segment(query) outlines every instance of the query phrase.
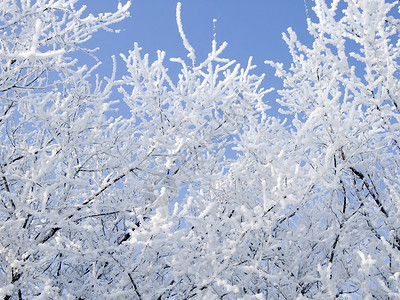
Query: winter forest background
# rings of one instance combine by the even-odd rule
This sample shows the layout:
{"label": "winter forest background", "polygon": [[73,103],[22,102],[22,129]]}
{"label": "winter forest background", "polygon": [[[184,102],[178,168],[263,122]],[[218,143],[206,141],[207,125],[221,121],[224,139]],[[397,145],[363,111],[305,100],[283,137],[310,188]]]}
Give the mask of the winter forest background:
{"label": "winter forest background", "polygon": [[[198,57],[185,30],[184,11],[178,2],[176,9],[177,28],[185,54],[168,62],[166,53],[159,51],[150,55],[137,44],[113,60],[114,68],[107,73],[98,65],[90,49],[84,48],[100,29],[116,28],[134,9],[129,2],[117,4],[112,13],[92,14],[76,0],[0,0],[0,298],[5,299],[266,299],[400,299],[400,147],[400,99],[399,68],[400,2],[391,0],[316,0],[307,7],[309,39],[306,43],[296,36],[296,28],[287,30],[284,36],[291,59],[291,65],[269,60],[255,69],[251,60],[241,65],[224,54],[230,49],[218,37],[218,22],[210,41],[209,56]],[[270,86],[258,68],[274,73],[281,83]]]}

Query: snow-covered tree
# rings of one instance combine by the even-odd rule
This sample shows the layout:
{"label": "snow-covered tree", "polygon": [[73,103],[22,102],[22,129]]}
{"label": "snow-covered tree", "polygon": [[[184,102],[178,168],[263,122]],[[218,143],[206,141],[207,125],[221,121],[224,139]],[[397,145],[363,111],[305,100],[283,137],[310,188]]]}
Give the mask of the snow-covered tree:
{"label": "snow-covered tree", "polygon": [[[86,299],[108,298],[113,299],[224,299],[369,298],[387,299],[399,297],[400,267],[399,104],[399,2],[379,0],[315,1],[315,17],[307,21],[314,43],[309,47],[301,44],[292,30],[285,37],[293,58],[293,65],[286,71],[281,64],[270,62],[284,82],[279,101],[290,122],[270,115],[265,100],[269,93],[260,87],[263,77],[252,74],[251,58],[246,68],[221,55],[227,43],[219,44],[213,39],[209,56],[202,62],[197,62],[195,52],[184,32],[177,4],[177,25],[189,57],[172,59],[182,67],[177,82],[173,82],[164,66],[165,53],[160,51],[152,63],[138,45],[122,58],[128,70],[123,78],[95,79],[96,67],[83,66],[74,58],[78,52],[92,52],[81,47],[91,34],[127,17],[130,3],[119,5],[116,12],[94,16],[74,7],[78,0],[0,1],[0,65],[0,140],[0,297],[7,299],[57,298]],[[122,102],[130,108],[130,117],[117,117],[109,94],[118,87]]]}
{"label": "snow-covered tree", "polygon": [[[118,156],[125,155],[118,137],[122,136],[123,123],[106,118],[105,114],[113,103],[107,102],[114,80],[110,79],[103,84],[98,80],[94,87],[88,81],[94,69],[79,64],[74,57],[83,52],[90,52],[82,46],[97,30],[104,29],[127,17],[130,3],[119,5],[115,13],[102,14],[95,16],[85,13],[85,7],[75,8],[76,0],[26,1],[2,0],[0,4],[0,142],[0,208],[0,297],[6,299],[32,299],[36,296],[43,299],[74,295],[82,298],[95,297],[93,290],[97,292],[102,289],[91,283],[89,277],[98,278],[100,287],[105,277],[112,276],[101,260],[96,259],[105,251],[104,238],[111,244],[117,238],[107,226],[97,227],[111,222],[109,218],[100,216],[112,216],[117,208],[123,210],[118,193],[107,190],[116,173],[121,174],[127,167]],[[96,270],[105,268],[97,275]]]}
{"label": "snow-covered tree", "polygon": [[[310,48],[300,43],[292,29],[285,37],[294,61],[288,72],[281,65],[268,62],[277,68],[277,75],[283,78],[285,87],[280,93],[283,110],[294,118],[292,124],[298,160],[306,174],[302,180],[309,182],[309,189],[296,207],[296,211],[285,220],[292,223],[289,230],[282,233],[284,256],[282,263],[291,270],[293,280],[298,282],[301,294],[318,298],[364,298],[391,299],[400,297],[400,198],[399,171],[400,163],[399,132],[400,113],[399,50],[400,40],[399,1],[374,0],[370,1],[356,0],[336,1],[315,1],[316,21],[308,20],[308,30],[315,40]],[[292,257],[295,250],[299,254]]]}

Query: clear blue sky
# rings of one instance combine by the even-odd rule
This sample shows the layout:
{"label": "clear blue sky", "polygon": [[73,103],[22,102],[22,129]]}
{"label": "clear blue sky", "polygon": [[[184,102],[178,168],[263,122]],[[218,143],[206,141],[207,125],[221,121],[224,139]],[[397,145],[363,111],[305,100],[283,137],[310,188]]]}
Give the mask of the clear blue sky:
{"label": "clear blue sky", "polygon": [[[272,69],[266,67],[263,60],[272,60],[282,62],[287,66],[291,62],[287,46],[282,39],[282,34],[289,26],[295,30],[302,41],[309,42],[310,38],[306,30],[306,16],[304,0],[181,0],[182,6],[182,21],[187,38],[196,51],[197,61],[206,57],[210,49],[213,36],[213,18],[217,19],[216,27],[217,41],[220,45],[223,41],[229,42],[224,56],[236,60],[243,65],[247,65],[248,56],[253,56],[253,61],[257,66],[256,73],[266,73],[266,78],[264,84],[266,88],[279,85],[280,81],[274,78]],[[176,18],[175,14],[177,1],[173,0],[134,0],[130,10],[131,14],[130,18],[113,27],[123,29],[120,34],[115,34],[103,32],[95,36],[89,45],[101,47],[97,54],[104,63],[99,72],[109,72],[111,61],[109,57],[113,54],[126,53],[133,48],[133,43],[137,42],[143,48],[142,53],[148,53],[153,60],[158,49],[166,52],[166,57],[186,57],[187,53],[182,44],[176,24]],[[93,13],[114,11],[119,0],[89,0],[80,2],[88,6],[87,11]],[[118,60],[119,71],[123,72],[124,68],[122,60]],[[306,0],[311,11],[312,1]]]}

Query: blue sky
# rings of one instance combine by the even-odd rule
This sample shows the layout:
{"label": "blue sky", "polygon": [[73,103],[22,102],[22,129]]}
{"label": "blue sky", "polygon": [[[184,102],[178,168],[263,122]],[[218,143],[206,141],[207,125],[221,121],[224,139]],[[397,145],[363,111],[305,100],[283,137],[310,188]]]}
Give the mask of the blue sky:
{"label": "blue sky", "polygon": [[[272,60],[282,62],[287,66],[291,63],[287,46],[282,39],[282,34],[289,26],[295,30],[302,41],[309,43],[310,39],[306,30],[306,14],[304,1],[300,0],[182,0],[182,21],[187,38],[196,51],[197,61],[206,57],[210,49],[213,36],[213,18],[217,19],[216,28],[217,41],[220,45],[224,41],[228,42],[228,46],[224,53],[227,58],[234,59],[245,66],[250,55],[254,58],[253,63],[257,65],[256,74],[266,73],[263,87],[268,88],[272,86],[279,87],[280,80],[274,78],[274,70],[263,64],[264,60]],[[94,36],[88,46],[100,47],[97,56],[103,61],[103,65],[98,71],[103,75],[108,75],[111,69],[111,55],[128,52],[136,41],[143,48],[142,53],[149,53],[150,58],[155,58],[157,49],[165,51],[167,58],[176,57],[186,57],[187,53],[181,41],[177,27],[175,14],[177,1],[173,0],[134,0],[130,10],[131,14],[130,18],[113,27],[124,30],[119,34],[102,32]],[[119,0],[89,0],[80,2],[87,5],[87,11],[93,13],[114,11]],[[124,70],[123,62],[119,58],[118,63],[119,74],[123,74]],[[312,0],[306,0],[310,10],[312,5]],[[168,66],[173,69],[173,65]]]}

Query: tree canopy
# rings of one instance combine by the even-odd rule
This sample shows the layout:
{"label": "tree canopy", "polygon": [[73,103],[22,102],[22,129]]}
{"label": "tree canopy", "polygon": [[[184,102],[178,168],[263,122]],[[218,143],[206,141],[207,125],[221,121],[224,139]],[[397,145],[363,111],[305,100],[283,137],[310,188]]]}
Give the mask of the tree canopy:
{"label": "tree canopy", "polygon": [[[400,38],[400,1],[378,0],[315,0],[314,13],[308,20],[308,30],[314,39],[311,45],[304,45],[291,28],[284,36],[293,60],[289,67],[277,62],[266,61],[284,82],[277,101],[286,120],[271,112],[266,100],[270,91],[261,88],[263,77],[253,74],[252,58],[244,67],[222,55],[227,44],[211,40],[211,52],[204,61],[198,61],[180,20],[180,4],[177,5],[177,26],[189,56],[172,60],[182,67],[177,80],[172,80],[164,65],[165,53],[160,50],[152,63],[139,45],[120,57],[126,68],[124,77],[117,78],[115,70],[110,78],[97,76],[95,67],[82,64],[77,53],[93,53],[82,44],[99,30],[105,29],[129,16],[130,2],[119,4],[115,13],[89,14],[73,0],[1,0],[0,6],[0,296],[4,299],[97,299],[289,299],[392,299],[400,297],[400,127]],[[130,108],[130,116],[119,117],[116,111],[121,104]],[[111,101],[111,91],[118,91],[119,101]]]}

